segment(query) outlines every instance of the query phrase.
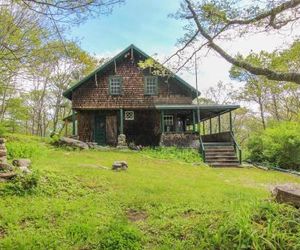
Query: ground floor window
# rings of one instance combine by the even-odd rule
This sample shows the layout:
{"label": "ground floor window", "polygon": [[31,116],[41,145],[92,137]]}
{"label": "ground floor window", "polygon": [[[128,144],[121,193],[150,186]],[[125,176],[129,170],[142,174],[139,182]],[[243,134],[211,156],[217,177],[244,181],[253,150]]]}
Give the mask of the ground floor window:
{"label": "ground floor window", "polygon": [[165,129],[163,129],[167,132],[174,131],[174,116],[172,115],[164,115],[164,125]]}

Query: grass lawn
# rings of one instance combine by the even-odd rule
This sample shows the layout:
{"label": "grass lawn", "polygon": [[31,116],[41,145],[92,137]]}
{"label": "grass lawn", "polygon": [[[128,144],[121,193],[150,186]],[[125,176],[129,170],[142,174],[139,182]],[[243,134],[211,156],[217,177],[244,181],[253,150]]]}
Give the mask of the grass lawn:
{"label": "grass lawn", "polygon": [[[1,183],[0,222],[0,249],[300,249],[300,211],[289,206],[281,205],[270,202],[270,189],[274,184],[290,182],[300,183],[299,177],[277,172],[254,169],[215,169],[183,162],[175,159],[157,159],[144,153],[109,151],[68,151],[49,147],[35,142],[41,146],[32,157],[34,171],[38,171],[39,178],[38,185],[33,191],[23,194],[8,189],[6,184]],[[130,168],[125,172],[114,172],[105,168],[109,168],[114,160],[126,160]]]}

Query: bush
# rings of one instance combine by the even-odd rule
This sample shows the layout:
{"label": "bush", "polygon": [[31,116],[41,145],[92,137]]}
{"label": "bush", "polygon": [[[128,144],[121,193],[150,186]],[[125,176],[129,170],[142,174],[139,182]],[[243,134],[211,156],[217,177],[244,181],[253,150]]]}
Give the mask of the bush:
{"label": "bush", "polygon": [[104,230],[100,232],[100,239],[97,245],[97,249],[105,249],[110,250],[121,249],[131,249],[133,250],[138,249],[142,249],[142,236],[140,232],[135,228],[129,225],[125,222],[119,221],[115,221],[117,222],[114,222],[108,227]]}
{"label": "bush", "polygon": [[12,159],[17,158],[31,158],[38,154],[42,153],[41,146],[36,143],[32,142],[28,143],[15,141],[16,142],[9,142],[6,144],[8,152],[8,158]]}
{"label": "bush", "polygon": [[189,163],[198,162],[202,161],[201,155],[200,154],[197,150],[193,149],[182,148],[172,147],[157,147],[155,148],[144,148],[142,151],[144,154],[155,158],[166,159],[175,159],[183,161]]}
{"label": "bush", "polygon": [[31,193],[37,187],[40,177],[40,175],[36,172],[34,172],[30,174],[21,174],[16,177],[11,181],[6,184],[1,191],[1,193],[23,196],[23,195]]}
{"label": "bush", "polygon": [[283,123],[278,123],[267,129],[260,135],[253,136],[250,138],[247,146],[250,152],[249,159],[255,162],[259,162],[268,161],[271,165],[291,169],[300,170],[300,124],[295,122],[281,122]]}

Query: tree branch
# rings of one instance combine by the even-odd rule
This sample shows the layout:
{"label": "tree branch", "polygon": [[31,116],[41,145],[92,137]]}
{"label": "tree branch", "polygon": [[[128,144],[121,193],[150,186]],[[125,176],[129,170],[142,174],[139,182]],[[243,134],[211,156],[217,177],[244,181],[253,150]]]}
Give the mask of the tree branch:
{"label": "tree branch", "polygon": [[[188,8],[192,15],[198,29],[201,35],[207,40],[209,44],[207,45],[209,46],[213,49],[227,61],[232,64],[236,66],[244,69],[255,75],[259,75],[264,76],[271,80],[280,81],[294,82],[295,83],[300,84],[300,74],[298,73],[290,72],[284,73],[286,72],[278,72],[271,70],[267,68],[257,67],[250,64],[244,61],[242,61],[238,60],[230,55],[214,42],[212,37],[208,34],[202,26],[198,18],[196,13],[191,4],[190,0],[185,0],[186,3]],[[293,1],[288,1],[291,2],[300,4],[300,0],[291,0]]]}

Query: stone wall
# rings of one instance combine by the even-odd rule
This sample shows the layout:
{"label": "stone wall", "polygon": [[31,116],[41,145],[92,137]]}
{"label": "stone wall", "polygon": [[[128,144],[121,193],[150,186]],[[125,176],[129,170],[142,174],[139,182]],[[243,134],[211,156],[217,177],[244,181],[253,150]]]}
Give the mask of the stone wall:
{"label": "stone wall", "polygon": [[194,148],[199,149],[200,144],[199,141],[199,135],[195,133],[164,133],[161,135],[160,142],[160,146],[174,146],[186,148]]}

